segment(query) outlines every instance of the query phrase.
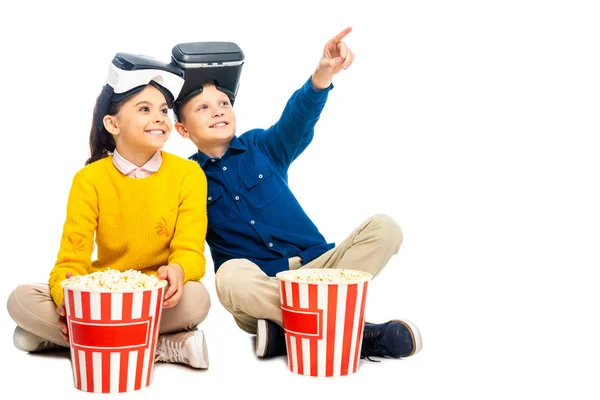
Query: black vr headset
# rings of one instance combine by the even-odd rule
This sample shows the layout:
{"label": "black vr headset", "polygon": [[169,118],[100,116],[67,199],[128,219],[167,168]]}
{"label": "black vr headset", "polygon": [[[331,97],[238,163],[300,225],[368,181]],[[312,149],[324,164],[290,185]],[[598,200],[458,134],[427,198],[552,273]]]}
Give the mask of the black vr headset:
{"label": "black vr headset", "polygon": [[181,106],[192,97],[202,92],[203,86],[207,81],[214,81],[217,88],[228,96],[233,106],[237,94],[241,72],[244,61],[244,54],[237,44],[230,42],[195,42],[178,44],[172,50],[172,63],[184,70],[185,81],[183,87],[175,101],[173,109],[177,118]]}

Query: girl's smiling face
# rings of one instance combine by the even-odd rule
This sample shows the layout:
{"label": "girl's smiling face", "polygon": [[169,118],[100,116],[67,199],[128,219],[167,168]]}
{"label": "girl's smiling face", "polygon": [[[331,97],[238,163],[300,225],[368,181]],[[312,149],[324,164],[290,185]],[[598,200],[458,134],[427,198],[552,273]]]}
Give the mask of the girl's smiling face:
{"label": "girl's smiling face", "polygon": [[[151,85],[147,85],[143,90],[129,98],[121,105],[118,113],[114,116],[108,115],[104,117],[104,124],[106,128],[114,137],[118,152],[129,161],[139,166],[143,165],[155,152],[163,147],[171,132],[172,126],[168,113],[168,107],[165,97],[158,89]],[[143,163],[138,165],[139,161]]]}

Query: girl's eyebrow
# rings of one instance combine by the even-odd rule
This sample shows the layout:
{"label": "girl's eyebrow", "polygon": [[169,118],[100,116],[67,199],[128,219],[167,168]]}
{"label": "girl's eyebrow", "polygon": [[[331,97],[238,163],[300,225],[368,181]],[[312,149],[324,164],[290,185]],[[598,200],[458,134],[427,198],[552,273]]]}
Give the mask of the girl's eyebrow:
{"label": "girl's eyebrow", "polygon": [[[137,103],[133,106],[136,107],[142,104],[152,105],[153,104],[147,101],[141,101]],[[168,105],[167,104],[165,101],[164,103],[163,103],[158,107],[160,108]]]}

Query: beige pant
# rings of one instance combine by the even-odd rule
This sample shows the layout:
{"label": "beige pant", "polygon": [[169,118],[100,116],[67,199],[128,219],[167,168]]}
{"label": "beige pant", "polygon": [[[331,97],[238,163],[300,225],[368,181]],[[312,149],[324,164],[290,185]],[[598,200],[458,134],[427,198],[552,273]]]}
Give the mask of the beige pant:
{"label": "beige pant", "polygon": [[[10,295],[7,306],[9,314],[19,327],[27,331],[61,346],[68,347],[68,343],[63,339],[57,324],[59,316],[56,312],[56,306],[52,298],[47,284],[27,284],[18,286]],[[210,299],[208,291],[202,283],[190,281],[184,284],[183,296],[180,301],[175,307],[163,310],[159,333],[170,333],[190,329],[201,323],[207,316],[210,306]]]}
{"label": "beige pant", "polygon": [[[267,276],[257,265],[246,259],[232,259],[222,264],[217,271],[215,278],[216,288],[219,299],[223,305],[233,316],[239,327],[248,333],[256,334],[257,319],[268,319],[282,326],[282,318],[277,278]],[[384,215],[375,215],[363,223],[347,238],[336,247],[325,253],[316,259],[302,266],[298,257],[290,258],[290,269],[305,268],[339,268],[359,270],[369,273],[376,277],[392,256],[398,252],[403,238],[402,232],[398,224],[391,217]]]}

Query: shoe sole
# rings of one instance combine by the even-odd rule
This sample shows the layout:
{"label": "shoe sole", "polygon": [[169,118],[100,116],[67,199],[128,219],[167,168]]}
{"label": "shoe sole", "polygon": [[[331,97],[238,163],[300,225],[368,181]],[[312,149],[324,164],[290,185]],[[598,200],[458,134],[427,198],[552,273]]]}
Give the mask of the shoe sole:
{"label": "shoe sole", "polygon": [[17,327],[14,332],[13,335],[13,343],[16,348],[21,351],[28,352],[28,350],[23,349],[19,344],[20,329]]}
{"label": "shoe sole", "polygon": [[266,353],[267,347],[268,330],[268,326],[267,321],[263,319],[259,319],[257,323],[256,344],[256,356],[260,358],[264,358]]}
{"label": "shoe sole", "polygon": [[194,338],[196,347],[198,349],[202,348],[202,356],[204,356],[200,358],[200,363],[198,367],[200,369],[206,369],[209,367],[208,352],[204,333],[203,331],[199,331],[194,334]]}
{"label": "shoe sole", "polygon": [[391,320],[392,322],[396,322],[401,324],[407,328],[411,332],[411,336],[413,340],[413,351],[404,357],[409,357],[414,355],[420,352],[422,348],[422,340],[420,332],[414,323],[410,321],[406,320]]}

